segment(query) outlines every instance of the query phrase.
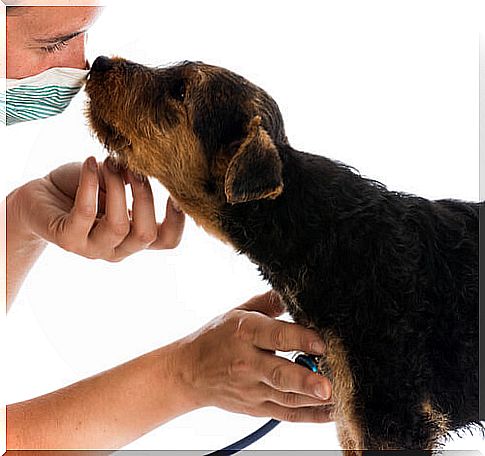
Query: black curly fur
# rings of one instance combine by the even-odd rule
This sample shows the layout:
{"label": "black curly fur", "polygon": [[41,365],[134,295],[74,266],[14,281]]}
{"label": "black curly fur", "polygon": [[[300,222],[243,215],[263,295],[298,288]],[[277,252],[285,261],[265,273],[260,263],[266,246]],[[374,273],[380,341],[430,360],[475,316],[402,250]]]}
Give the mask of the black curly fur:
{"label": "black curly fur", "polygon": [[[113,66],[124,78],[116,78],[101,92],[110,97],[113,81],[126,81],[135,70],[144,75],[143,84],[124,83],[120,93],[138,94],[136,105],[145,118],[156,105],[151,116],[159,122],[192,129],[201,145],[211,174],[200,188],[213,201],[222,231],[238,250],[256,263],[265,279],[284,297],[294,321],[318,329],[324,337],[329,332],[341,341],[354,384],[351,394],[352,412],[358,419],[358,447],[374,450],[386,448],[414,450],[436,448],[447,432],[480,427],[478,369],[479,362],[478,305],[479,211],[485,204],[452,200],[430,201],[416,196],[390,191],[382,184],[362,177],[350,167],[323,157],[297,151],[288,144],[279,107],[266,92],[228,70],[190,62],[166,69],[151,69],[117,59]],[[243,147],[254,150],[236,170],[247,171],[247,176],[238,174],[233,194],[228,195],[220,164],[234,159]],[[100,77],[89,80],[92,118],[98,120],[94,96],[107,79],[104,64]],[[102,120],[97,122],[98,136],[114,138]],[[187,87],[191,88],[182,99],[169,88]],[[257,195],[258,189],[264,191],[260,199],[247,201],[247,195]],[[137,111],[131,110],[125,120],[131,126]],[[117,113],[128,112],[124,100],[118,107]],[[243,188],[254,180],[250,193]],[[187,126],[182,119],[192,118],[193,123]],[[187,116],[187,106],[193,116]],[[273,182],[264,182],[266,176]]]}
{"label": "black curly fur", "polygon": [[276,200],[261,200],[227,207],[221,222],[237,248],[257,263],[263,276],[285,297],[289,284],[299,304],[288,309],[296,321],[322,330],[330,329],[344,341],[358,389],[356,393],[356,411],[365,424],[365,448],[381,448],[384,442],[395,448],[428,448],[434,433],[422,412],[422,404],[427,399],[449,419],[449,430],[456,430],[465,426],[478,425],[478,223],[480,204],[449,200],[430,201],[414,196],[389,191],[380,183],[363,178],[344,165],[321,157],[297,151],[281,143],[277,149],[283,162],[285,190]]}
{"label": "black curly fur", "polygon": [[[282,163],[284,189],[280,197],[226,205],[221,218],[223,229],[239,251],[258,265],[262,274],[284,298],[295,321],[323,332],[330,330],[343,341],[357,388],[354,399],[355,412],[363,424],[363,448],[423,449],[438,445],[435,439],[444,434],[422,409],[427,400],[436,412],[445,418],[448,432],[479,426],[478,345],[478,281],[479,209],[485,204],[452,200],[430,201],[416,196],[390,191],[381,183],[363,178],[353,168],[326,158],[294,150],[288,143],[281,114],[277,105],[267,93],[231,72],[222,69],[205,88],[204,94],[208,99],[216,93],[227,92],[227,97],[219,97],[216,104],[201,98],[194,125],[210,161],[213,150],[224,148],[220,131],[237,131],[255,115],[261,116],[263,126],[275,144]],[[248,112],[243,101],[258,99],[258,108]]]}

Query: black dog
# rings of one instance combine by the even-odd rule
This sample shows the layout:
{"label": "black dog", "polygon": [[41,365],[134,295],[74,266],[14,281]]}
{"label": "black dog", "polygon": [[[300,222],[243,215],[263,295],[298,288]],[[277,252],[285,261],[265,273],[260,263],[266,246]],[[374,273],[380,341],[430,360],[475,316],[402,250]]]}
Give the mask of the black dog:
{"label": "black dog", "polygon": [[285,135],[282,118],[276,103],[261,89],[227,70],[198,63],[186,63],[165,69],[151,69],[120,59],[99,58],[93,65],[87,88],[90,99],[89,116],[93,129],[121,164],[142,175],[156,177],[199,224],[249,257],[258,265],[262,274],[283,297],[295,321],[320,332],[328,351],[320,366],[333,382],[334,412],[343,449],[433,449],[448,432],[478,424],[478,275],[479,207],[484,204],[449,200],[433,201],[387,190],[382,184],[364,178],[345,165],[291,148]]}

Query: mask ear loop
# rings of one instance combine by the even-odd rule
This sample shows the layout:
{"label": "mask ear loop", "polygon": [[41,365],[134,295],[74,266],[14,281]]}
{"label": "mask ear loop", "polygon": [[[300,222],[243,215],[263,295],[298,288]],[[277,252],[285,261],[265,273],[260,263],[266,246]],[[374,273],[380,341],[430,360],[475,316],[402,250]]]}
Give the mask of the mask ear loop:
{"label": "mask ear loop", "polygon": [[[237,453],[259,440],[275,428],[280,422],[279,420],[271,419],[261,427],[252,433],[240,440],[222,449],[207,454],[204,456],[229,456]],[[318,366],[319,362],[319,357],[297,352],[292,358],[295,363],[307,368],[313,372],[318,374],[319,372]]]}

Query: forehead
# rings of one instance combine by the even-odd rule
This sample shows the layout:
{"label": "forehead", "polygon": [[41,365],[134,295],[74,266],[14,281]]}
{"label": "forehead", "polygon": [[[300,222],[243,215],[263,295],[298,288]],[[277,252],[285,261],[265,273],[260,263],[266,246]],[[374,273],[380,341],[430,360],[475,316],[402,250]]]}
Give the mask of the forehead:
{"label": "forehead", "polygon": [[12,21],[12,28],[30,39],[38,39],[40,40],[69,34],[75,32],[88,30],[101,12],[103,8],[95,6],[21,6],[12,10],[12,15],[9,15],[9,22]]}
{"label": "forehead", "polygon": [[207,82],[214,82],[216,86],[217,84],[224,85],[226,88],[230,86],[241,89],[257,88],[243,77],[229,70],[224,68],[206,64],[201,62],[184,61],[179,63],[159,70],[155,69],[154,72],[166,73],[172,76],[179,76],[197,80],[202,83]]}

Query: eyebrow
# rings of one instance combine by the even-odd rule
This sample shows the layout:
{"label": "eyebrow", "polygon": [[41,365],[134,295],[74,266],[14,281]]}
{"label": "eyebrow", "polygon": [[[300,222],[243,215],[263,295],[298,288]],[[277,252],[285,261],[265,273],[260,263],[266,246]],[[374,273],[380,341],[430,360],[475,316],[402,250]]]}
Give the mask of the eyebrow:
{"label": "eyebrow", "polygon": [[85,33],[85,30],[81,30],[76,32],[65,35],[61,35],[53,37],[47,38],[35,38],[34,41],[41,44],[49,44],[58,43],[64,41],[68,41],[83,33]]}

